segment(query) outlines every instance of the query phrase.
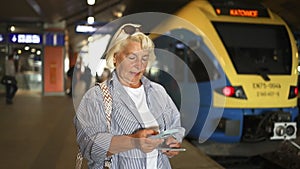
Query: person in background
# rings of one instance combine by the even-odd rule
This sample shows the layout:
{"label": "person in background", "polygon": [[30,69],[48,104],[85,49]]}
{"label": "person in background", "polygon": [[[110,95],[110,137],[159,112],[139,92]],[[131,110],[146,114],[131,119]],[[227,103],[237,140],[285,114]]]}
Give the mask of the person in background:
{"label": "person in background", "polygon": [[[75,65],[72,65],[67,72],[67,76],[70,82],[69,89],[67,93],[67,96],[68,94],[71,98],[73,90],[71,89],[73,89],[72,86],[73,80],[73,76]],[[74,83],[76,83],[75,81]]]}
{"label": "person in background", "polygon": [[16,71],[14,60],[14,57],[12,53],[11,55],[8,56],[8,58],[5,63],[5,68],[6,84],[5,83],[6,89],[6,102],[7,104],[11,104],[13,103],[13,99],[18,89],[17,84],[16,77],[15,79]]}
{"label": "person in background", "polygon": [[[179,112],[172,100],[163,87],[159,84],[151,81],[144,76],[145,69],[155,60],[154,49],[154,45],[151,39],[140,31],[140,25],[134,24],[125,24],[118,29],[112,38],[106,54],[106,60],[108,68],[114,69],[111,78],[104,82],[107,86],[112,97],[112,111],[109,120],[105,117],[104,102],[100,87],[96,85],[87,91],[81,101],[74,118],[74,122],[77,134],[77,140],[82,154],[88,161],[88,165],[90,169],[103,169],[106,162],[110,163],[112,169],[172,169],[168,159],[180,153],[176,151],[161,150],[162,145],[170,147],[181,147],[181,142],[183,138],[185,130],[181,125]],[[156,138],[150,137],[166,130],[177,130],[178,132],[166,138]]]}
{"label": "person in background", "polygon": [[106,80],[111,78],[111,72],[108,68],[104,68],[104,69],[100,77],[99,77],[96,72],[96,82],[101,83],[105,81]]}
{"label": "person in background", "polygon": [[92,78],[91,69],[90,70],[89,66],[85,66],[84,69],[84,71],[81,76],[81,81],[82,79],[85,83],[85,91],[89,91],[88,90],[91,86],[91,82]]}

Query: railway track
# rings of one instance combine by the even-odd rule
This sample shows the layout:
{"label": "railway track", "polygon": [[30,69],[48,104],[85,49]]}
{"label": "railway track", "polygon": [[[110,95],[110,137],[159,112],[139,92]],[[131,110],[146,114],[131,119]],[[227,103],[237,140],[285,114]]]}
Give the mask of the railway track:
{"label": "railway track", "polygon": [[211,158],[217,162],[222,166],[227,169],[287,169],[267,159],[262,156],[244,157],[231,157],[225,156],[227,157],[221,156],[223,157],[217,156],[211,156]]}
{"label": "railway track", "polygon": [[[201,144],[194,140],[189,140],[192,144],[200,149],[210,157],[217,162],[222,166],[227,169],[300,169],[300,149],[288,141],[275,142],[276,147],[273,147],[273,151],[262,153],[258,153],[258,150],[264,151],[270,143],[262,145],[256,144],[252,148],[248,145],[242,147],[249,147],[246,149],[242,149],[238,145],[230,144],[230,149],[225,149],[221,147],[210,144],[206,148],[204,143]],[[300,144],[299,132],[297,135],[298,137],[293,142],[299,146]]]}

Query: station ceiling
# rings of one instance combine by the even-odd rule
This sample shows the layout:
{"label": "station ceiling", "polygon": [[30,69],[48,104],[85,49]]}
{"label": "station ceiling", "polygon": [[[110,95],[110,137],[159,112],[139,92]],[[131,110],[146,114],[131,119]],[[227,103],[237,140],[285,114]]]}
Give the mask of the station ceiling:
{"label": "station ceiling", "polygon": [[[85,21],[89,13],[96,15],[96,20],[105,22],[117,19],[113,12],[123,11],[124,15],[139,12],[161,12],[172,13],[191,0],[96,0],[95,4],[92,8],[88,6],[86,0],[7,0],[5,1],[1,1],[0,10],[0,22],[45,22],[54,24],[63,22],[70,31],[72,37],[72,30],[74,33],[74,24],[81,21]],[[250,0],[253,1],[260,1],[267,7],[268,7],[284,19],[294,31],[300,31],[300,12],[299,8],[300,4],[300,0]],[[74,38],[75,44],[79,39]]]}

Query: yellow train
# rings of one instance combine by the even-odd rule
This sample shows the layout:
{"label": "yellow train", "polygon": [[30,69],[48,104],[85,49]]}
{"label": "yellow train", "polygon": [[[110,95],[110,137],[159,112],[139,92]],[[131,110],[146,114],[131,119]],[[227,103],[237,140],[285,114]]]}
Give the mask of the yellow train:
{"label": "yellow train", "polygon": [[[156,28],[163,33],[153,36],[156,48],[164,49],[176,55],[181,61],[177,62],[171,58],[162,60],[158,52],[157,65],[164,65],[164,71],[178,77],[173,77],[179,86],[188,82],[196,82],[199,93],[199,103],[195,104],[192,99],[185,101],[180,101],[170,81],[166,82],[166,76],[158,75],[157,71],[149,71],[149,77],[164,84],[166,88],[172,90],[173,98],[179,108],[184,104],[197,105],[198,113],[193,125],[188,132],[187,137],[203,141],[207,139],[222,142],[251,142],[274,139],[292,139],[296,137],[296,119],[298,115],[297,100],[298,91],[297,84],[297,77],[298,55],[295,40],[291,31],[283,19],[261,4],[244,1],[224,0],[194,0],[175,13],[182,21],[175,17],[171,17]],[[189,112],[182,112],[184,118],[189,116]],[[183,125],[191,124],[183,119]],[[185,72],[191,72],[192,76],[185,74]],[[178,66],[183,62],[186,67]]]}

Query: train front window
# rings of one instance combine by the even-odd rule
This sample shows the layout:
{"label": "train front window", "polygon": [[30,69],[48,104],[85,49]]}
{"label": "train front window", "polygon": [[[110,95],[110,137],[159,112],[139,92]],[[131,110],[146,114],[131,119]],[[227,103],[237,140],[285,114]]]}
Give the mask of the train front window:
{"label": "train front window", "polygon": [[235,23],[213,22],[214,25],[227,51],[238,74],[260,74],[264,75],[277,74],[282,74],[284,75],[291,74],[292,60],[292,56],[290,40],[285,26],[275,25],[267,25],[249,24]]}

